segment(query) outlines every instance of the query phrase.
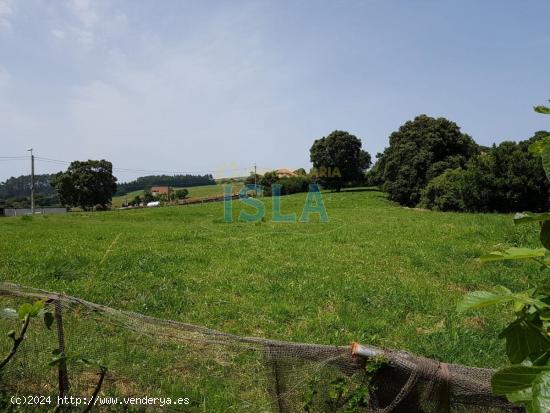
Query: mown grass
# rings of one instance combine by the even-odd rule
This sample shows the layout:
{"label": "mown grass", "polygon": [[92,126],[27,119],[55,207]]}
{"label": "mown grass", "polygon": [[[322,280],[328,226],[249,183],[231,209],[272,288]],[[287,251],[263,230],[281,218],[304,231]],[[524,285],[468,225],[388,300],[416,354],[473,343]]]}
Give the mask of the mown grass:
{"label": "mown grass", "polygon": [[[322,193],[330,222],[288,223],[271,222],[271,202],[266,198],[266,222],[223,222],[223,203],[136,210],[71,214],[60,216],[21,217],[0,219],[0,272],[2,280],[63,292],[113,307],[205,326],[236,334],[302,342],[345,345],[355,341],[386,347],[403,349],[450,362],[481,366],[496,366],[505,361],[503,343],[495,337],[510,315],[505,311],[495,310],[463,315],[456,315],[455,304],[468,290],[504,285],[514,290],[527,288],[543,276],[535,265],[518,263],[482,265],[475,258],[483,253],[508,246],[537,245],[537,226],[514,226],[510,215],[445,213],[402,208],[388,202],[380,192],[368,190]],[[296,212],[299,217],[306,195],[298,194],[282,198],[283,213]],[[240,210],[249,208],[235,201],[233,214],[236,219]]]}

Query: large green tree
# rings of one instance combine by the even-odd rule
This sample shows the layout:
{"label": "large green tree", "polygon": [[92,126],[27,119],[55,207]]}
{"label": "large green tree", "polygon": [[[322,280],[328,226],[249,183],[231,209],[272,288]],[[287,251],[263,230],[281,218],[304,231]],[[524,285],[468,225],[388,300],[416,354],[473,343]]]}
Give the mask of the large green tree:
{"label": "large green tree", "polygon": [[549,196],[550,184],[546,178],[540,157],[529,152],[530,145],[548,136],[548,132],[539,131],[532,138],[518,143],[507,141],[493,147],[470,160],[464,173],[464,182],[463,197],[466,210],[473,211],[492,211],[505,212],[530,210],[531,211],[540,211],[549,209]]}
{"label": "large green tree", "polygon": [[388,194],[390,199],[406,206],[416,206],[420,200],[422,191],[431,179],[441,174],[446,170],[464,166],[468,159],[479,151],[479,147],[470,136],[461,132],[457,124],[444,118],[433,118],[426,115],[419,115],[412,121],[408,121],[396,131],[392,133],[389,139],[389,146],[380,158],[378,168],[382,172],[383,188]]}
{"label": "large green tree", "polygon": [[313,164],[317,181],[327,188],[338,191],[347,184],[362,179],[364,175],[364,171],[369,168],[371,161],[370,154],[362,149],[362,144],[360,139],[353,135],[345,131],[337,130],[325,137],[315,140],[310,150],[310,159]]}
{"label": "large green tree", "polygon": [[90,160],[86,161],[76,161],[72,162],[66,171],[58,173],[54,179],[52,185],[56,188],[61,199],[64,204],[70,206],[79,206],[86,210],[98,205],[104,208],[111,203],[112,197],[117,188],[116,179],[112,173],[112,163],[105,160]]}
{"label": "large green tree", "polygon": [[433,209],[479,212],[543,211],[549,208],[550,184],[546,178],[540,157],[528,151],[531,145],[546,138],[550,133],[543,131],[538,131],[532,138],[518,143],[507,141],[482,150],[480,154],[471,158],[464,169],[460,168],[449,170],[430,181],[423,191],[421,206]]}

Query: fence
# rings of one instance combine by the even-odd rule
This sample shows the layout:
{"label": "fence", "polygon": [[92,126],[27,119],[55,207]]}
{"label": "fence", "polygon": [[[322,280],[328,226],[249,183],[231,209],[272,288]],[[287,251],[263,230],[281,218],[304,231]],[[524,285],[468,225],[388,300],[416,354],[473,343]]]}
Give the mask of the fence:
{"label": "fence", "polygon": [[[519,411],[512,404],[491,394],[489,381],[493,371],[440,362],[415,356],[406,352],[358,345],[341,347],[284,342],[251,337],[243,337],[176,321],[157,319],[96,304],[73,297],[0,282],[0,308],[18,308],[21,304],[42,300],[55,316],[55,323],[48,329],[38,317],[31,320],[25,338],[10,361],[0,372],[0,410],[13,408],[13,395],[50,397],[52,405],[42,405],[44,411],[55,408],[60,394],[74,397],[74,403],[81,403],[77,411],[84,411],[92,399],[98,411],[287,412],[488,412]],[[0,332],[21,329],[21,321],[11,318],[0,318]],[[5,336],[0,341],[0,361],[10,351],[11,341]],[[3,310],[4,315],[13,315],[13,311]],[[59,357],[59,347],[67,357]],[[18,406],[30,410],[36,406]]]}
{"label": "fence", "polygon": [[[4,208],[0,210],[0,215],[9,216],[18,216],[31,215],[33,211],[29,208]],[[62,214],[67,213],[67,208],[49,207],[44,208],[38,207],[35,210],[35,214]]]}

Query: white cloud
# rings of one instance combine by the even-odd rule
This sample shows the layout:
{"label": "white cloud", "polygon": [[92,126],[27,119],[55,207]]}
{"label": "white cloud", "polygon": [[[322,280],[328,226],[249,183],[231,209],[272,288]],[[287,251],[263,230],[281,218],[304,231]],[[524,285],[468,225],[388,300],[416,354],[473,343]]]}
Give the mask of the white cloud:
{"label": "white cloud", "polygon": [[85,27],[90,28],[94,27],[98,19],[98,14],[94,8],[93,3],[89,0],[69,0],[68,5],[72,12],[76,15],[79,20]]}
{"label": "white cloud", "polygon": [[110,3],[103,3],[96,0],[92,1],[88,0],[66,0],[66,7],[75,19],[60,21],[59,27],[50,33],[58,38],[64,38],[71,39],[83,45],[90,46],[100,42],[98,40],[109,39],[102,44],[108,44],[112,41],[111,37],[125,32],[128,27],[128,18],[125,14],[111,7]]}
{"label": "white cloud", "polygon": [[0,65],[0,89],[8,87],[11,83],[11,75],[4,67]]}
{"label": "white cloud", "polygon": [[4,28],[6,29],[10,29],[11,25],[10,18],[13,13],[14,9],[13,8],[13,1],[11,0],[0,0],[0,29]]}
{"label": "white cloud", "polygon": [[59,39],[64,39],[66,34],[64,30],[58,29],[53,29],[52,31],[51,29],[51,34],[55,37]]}
{"label": "white cloud", "polygon": [[80,43],[86,45],[90,45],[94,44],[94,40],[95,38],[93,31],[78,28],[74,28],[73,27],[72,32],[74,35],[76,40]]}

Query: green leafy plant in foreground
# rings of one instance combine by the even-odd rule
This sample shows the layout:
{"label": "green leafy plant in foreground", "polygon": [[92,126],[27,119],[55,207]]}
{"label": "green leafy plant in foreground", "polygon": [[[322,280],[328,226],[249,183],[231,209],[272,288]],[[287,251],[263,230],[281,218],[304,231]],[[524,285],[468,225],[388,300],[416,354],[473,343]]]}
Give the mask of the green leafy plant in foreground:
{"label": "green leafy plant in foreground", "polygon": [[43,317],[46,326],[49,330],[54,320],[52,313],[44,309],[44,301],[36,301],[34,304],[26,303],[20,306],[17,310],[9,308],[7,308],[0,310],[0,315],[5,318],[18,319],[22,320],[22,326],[18,335],[13,329],[6,334],[12,341],[12,346],[10,351],[0,362],[0,372],[15,355],[19,347],[25,338],[28,327],[32,318]]}
{"label": "green leafy plant in foreground", "polygon": [[[42,318],[47,329],[50,330],[55,318],[52,313],[44,307],[44,301],[37,301],[33,303],[24,303],[16,310],[12,308],[8,308],[0,309],[0,317],[10,319],[17,319],[21,320],[22,324],[19,334],[12,330],[6,334],[12,341],[12,346],[10,351],[0,362],[0,373],[13,358],[26,337],[27,332],[32,318]],[[98,362],[87,357],[74,355],[68,355],[59,349],[52,350],[52,357],[49,366],[59,368],[63,365],[67,365],[69,362],[82,364],[89,367],[95,367],[99,369],[98,376],[98,381],[89,402],[84,408],[83,413],[89,412],[93,407],[101,389],[107,371],[107,367]],[[58,405],[55,410],[57,412],[62,410],[64,406]],[[0,407],[4,404],[2,399],[2,395],[0,392]]]}
{"label": "green leafy plant in foreground", "polygon": [[[458,305],[458,310],[462,312],[506,303],[512,306],[516,318],[500,333],[499,338],[506,339],[506,352],[511,365],[498,370],[492,377],[492,389],[495,394],[505,396],[509,401],[524,406],[529,413],[550,412],[550,283],[516,294],[503,286],[492,292],[478,291],[468,293]],[[514,218],[514,224],[538,223],[540,227],[540,240],[543,248],[532,249],[528,248],[512,248],[499,252],[492,252],[479,258],[483,262],[511,260],[528,260],[537,262],[542,270],[550,270],[550,213],[517,213]],[[550,135],[530,145],[530,151],[541,156],[543,166],[548,179],[550,179]],[[550,107],[537,106],[534,111],[545,114],[550,114]]]}
{"label": "green leafy plant in foreground", "polygon": [[386,357],[381,356],[377,356],[368,360],[363,370],[360,371],[351,376],[341,376],[333,379],[327,383],[322,382],[321,375],[317,375],[311,380],[307,389],[302,407],[304,412],[327,412],[356,413],[364,411],[371,406],[370,399],[372,392],[376,391],[376,386],[373,381],[375,373],[381,368],[389,363]]}

